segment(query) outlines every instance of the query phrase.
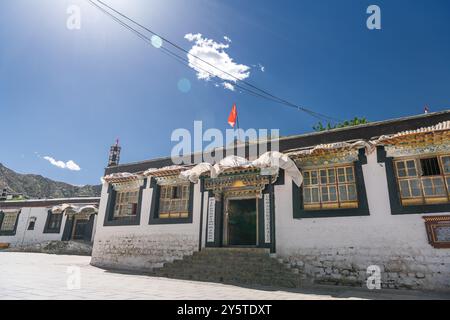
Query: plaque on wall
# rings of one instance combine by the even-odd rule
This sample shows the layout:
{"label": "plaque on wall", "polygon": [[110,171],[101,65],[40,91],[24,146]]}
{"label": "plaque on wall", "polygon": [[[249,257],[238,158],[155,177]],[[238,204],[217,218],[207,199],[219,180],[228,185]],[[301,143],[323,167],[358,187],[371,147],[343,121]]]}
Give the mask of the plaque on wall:
{"label": "plaque on wall", "polygon": [[270,195],[268,194],[264,194],[264,229],[265,239],[265,243],[269,243],[271,242],[270,237],[271,239],[270,228]]}
{"label": "plaque on wall", "polygon": [[208,217],[207,222],[208,220],[207,227],[207,242],[212,243],[210,242],[214,242],[215,222],[215,198],[211,196],[208,200]]}
{"label": "plaque on wall", "polygon": [[423,217],[425,224],[426,228],[429,242],[434,248],[450,248],[450,216],[427,216]]}

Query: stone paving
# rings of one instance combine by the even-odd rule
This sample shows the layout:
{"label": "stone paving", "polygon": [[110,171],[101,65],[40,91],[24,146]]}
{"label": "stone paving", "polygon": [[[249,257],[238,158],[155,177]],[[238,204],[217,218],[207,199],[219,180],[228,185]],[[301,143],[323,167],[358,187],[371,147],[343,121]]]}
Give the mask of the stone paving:
{"label": "stone paving", "polygon": [[323,287],[305,288],[292,290],[269,288],[251,288],[213,283],[187,281],[110,272],[89,265],[90,257],[82,256],[71,256],[30,253],[0,252],[0,299],[78,299],[144,299],[153,300],[166,299],[197,300],[213,299],[222,300],[235,299],[250,300],[281,299],[315,300],[334,299],[450,299],[450,294],[426,293],[414,291],[401,291],[385,290],[371,291],[363,288]]}

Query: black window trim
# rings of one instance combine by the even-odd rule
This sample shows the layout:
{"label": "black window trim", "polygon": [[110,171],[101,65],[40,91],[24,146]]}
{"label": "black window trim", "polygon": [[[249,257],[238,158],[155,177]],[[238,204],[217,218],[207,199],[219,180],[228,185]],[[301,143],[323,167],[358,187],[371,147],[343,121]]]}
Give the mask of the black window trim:
{"label": "black window trim", "polygon": [[362,165],[367,164],[367,159],[365,153],[365,148],[358,149],[358,161],[353,162],[354,166],[355,178],[358,200],[358,208],[327,209],[321,210],[304,210],[303,205],[303,185],[299,188],[293,181],[292,184],[293,210],[293,219],[321,218],[346,217],[359,216],[369,216],[370,212],[369,210]]}
{"label": "black window trim", "polygon": [[431,204],[421,205],[403,206],[399,194],[399,190],[397,181],[395,173],[394,162],[394,157],[388,157],[384,146],[377,146],[377,162],[386,164],[385,165],[387,182],[388,186],[389,198],[391,210],[391,215],[414,214],[418,214],[441,213],[450,212],[450,203],[446,204]]}
{"label": "black window trim", "polygon": [[[48,211],[47,218],[45,224],[43,233],[46,234],[59,234],[61,230],[62,223],[64,218],[63,215],[63,213],[53,214],[50,208]],[[59,226],[56,228],[50,228],[50,219],[52,215],[56,215],[60,216]]]}
{"label": "black window trim", "polygon": [[117,191],[115,191],[113,185],[111,184],[108,185],[108,198],[105,213],[104,222],[103,226],[135,226],[140,225],[141,212],[143,196],[143,191],[146,187],[147,183],[147,179],[145,178],[142,185],[139,189],[138,200],[136,212],[136,215],[117,218],[113,218],[114,214],[115,202]]}
{"label": "black window trim", "polygon": [[15,223],[14,228],[13,230],[3,231],[1,229],[5,212],[0,210],[0,236],[14,236],[16,235],[18,223],[21,212],[21,210],[19,210],[17,214]]}
{"label": "black window trim", "polygon": [[190,182],[189,194],[188,217],[182,218],[159,218],[159,205],[160,187],[157,183],[156,179],[152,177],[151,181],[150,186],[153,190],[151,202],[149,222],[149,225],[177,224],[188,224],[193,222],[193,211],[194,189],[194,184]]}

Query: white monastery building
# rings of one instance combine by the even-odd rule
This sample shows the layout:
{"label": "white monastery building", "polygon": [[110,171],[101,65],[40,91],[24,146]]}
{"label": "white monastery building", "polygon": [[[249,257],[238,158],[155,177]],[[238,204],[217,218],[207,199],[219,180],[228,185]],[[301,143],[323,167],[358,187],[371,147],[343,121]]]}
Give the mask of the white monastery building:
{"label": "white monastery building", "polygon": [[80,240],[89,242],[93,241],[99,201],[99,198],[85,198],[44,199],[34,200],[0,201],[0,247],[22,247],[41,243],[49,241],[59,241]]}
{"label": "white monastery building", "polygon": [[[217,164],[204,162],[191,165],[173,165],[171,157],[119,165],[120,146],[112,146],[108,167],[104,176],[91,264],[105,268],[131,270],[190,279],[299,286],[305,283],[320,283],[365,286],[371,275],[380,280],[382,287],[439,290],[450,290],[450,110],[405,118],[282,138],[278,142],[278,148],[253,158],[248,156],[251,142],[234,147],[235,156],[227,156],[224,149],[215,149],[225,155]],[[21,219],[29,219],[30,214],[24,211]],[[237,156],[244,149],[246,157]],[[5,210],[4,222],[9,219]]]}

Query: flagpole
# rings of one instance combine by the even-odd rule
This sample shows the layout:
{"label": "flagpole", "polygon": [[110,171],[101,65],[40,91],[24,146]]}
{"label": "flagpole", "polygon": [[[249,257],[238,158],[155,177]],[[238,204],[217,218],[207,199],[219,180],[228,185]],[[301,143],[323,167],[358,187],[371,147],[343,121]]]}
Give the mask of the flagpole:
{"label": "flagpole", "polygon": [[[237,105],[236,107],[236,124],[238,131],[238,138],[240,141],[240,137],[239,122],[239,113],[237,111]],[[236,105],[235,103],[234,105]]]}

